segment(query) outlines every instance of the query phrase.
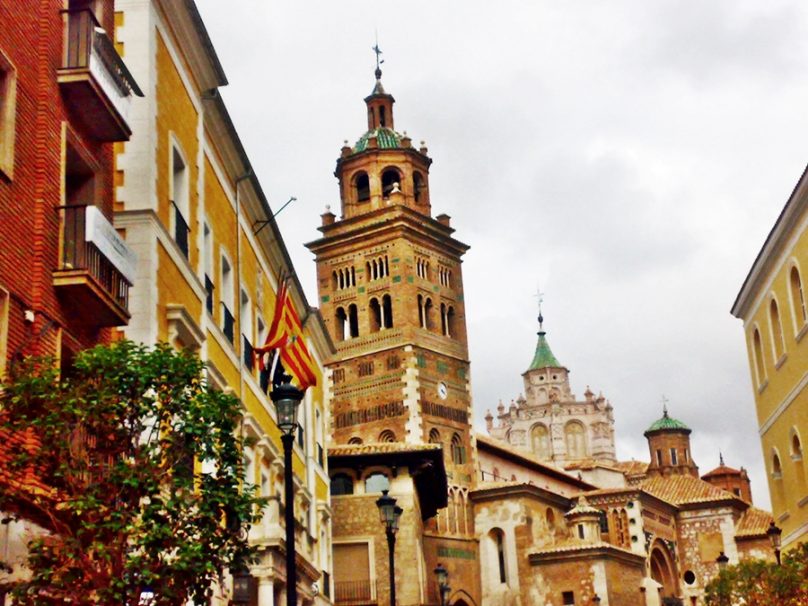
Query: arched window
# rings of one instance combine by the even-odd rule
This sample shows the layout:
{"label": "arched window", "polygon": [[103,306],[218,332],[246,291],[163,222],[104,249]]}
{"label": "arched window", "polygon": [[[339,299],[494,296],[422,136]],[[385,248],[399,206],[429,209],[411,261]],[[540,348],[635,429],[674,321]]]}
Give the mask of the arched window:
{"label": "arched window", "polygon": [[390,294],[385,294],[382,298],[382,310],[383,328],[392,328],[393,326],[392,302]]}
{"label": "arched window", "polygon": [[790,291],[793,311],[797,326],[797,332],[808,322],[808,315],[806,309],[800,273],[797,267],[793,266],[790,272]]}
{"label": "arched window", "polygon": [[347,495],[353,494],[354,491],[353,486],[353,479],[348,474],[342,473],[338,473],[331,477],[330,486],[330,493],[332,496]]}
{"label": "arched window", "polygon": [[434,428],[432,428],[429,433],[429,436],[428,440],[430,444],[441,444],[441,439],[440,434],[438,430]]}
{"label": "arched window", "polygon": [[365,482],[365,493],[379,493],[384,490],[389,490],[390,484],[386,474],[379,472],[375,472],[366,477]]}
{"label": "arched window", "polygon": [[802,460],[803,451],[799,435],[797,434],[795,429],[792,429],[791,442],[791,455],[792,459],[797,460]]}
{"label": "arched window", "polygon": [[381,127],[386,127],[386,113],[385,109],[387,109],[383,106],[379,106],[379,123]]}
{"label": "arched window", "polygon": [[393,168],[387,168],[382,174],[382,193],[384,198],[388,198],[396,185],[401,183],[401,178],[399,172]]}
{"label": "arched window", "polygon": [[772,299],[769,306],[770,320],[772,335],[774,358],[776,363],[781,357],[785,350],[785,346],[782,328],[778,306],[776,300]]}
{"label": "arched window", "polygon": [[338,279],[336,270],[335,269],[332,273],[332,288],[333,290],[337,290],[339,288],[338,283]]}
{"label": "arched window", "polygon": [[565,426],[565,437],[567,449],[567,457],[570,459],[582,458],[586,456],[586,442],[584,426],[580,422],[572,421]]}
{"label": "arched window", "polygon": [[356,304],[350,304],[348,314],[350,337],[354,338],[359,336],[358,311]]}
{"label": "arched window", "polygon": [[762,385],[765,380],[765,370],[761,338],[759,330],[756,327],[753,334],[753,355],[754,355],[758,386]]}
{"label": "arched window", "polygon": [[434,307],[431,298],[427,297],[424,302],[423,307],[423,328],[428,330],[433,331],[435,326],[434,319]]}
{"label": "arched window", "polygon": [[418,308],[419,314],[419,325],[421,328],[425,328],[425,324],[424,303],[423,297],[420,293],[417,297]]}
{"label": "arched window", "polygon": [[361,438],[357,437],[352,437],[346,442],[350,445],[361,445],[363,442]]}
{"label": "arched window", "polygon": [[453,463],[458,464],[462,464],[466,463],[466,455],[465,448],[458,433],[454,433],[451,440],[451,454]]}
{"label": "arched window", "polygon": [[348,319],[347,315],[345,311],[342,307],[338,307],[335,312],[335,334],[338,341],[342,341],[345,340],[347,331],[346,331]]}
{"label": "arched window", "polygon": [[370,198],[370,188],[368,175],[363,170],[355,175],[353,179],[355,194],[357,202],[367,202]]}
{"label": "arched window", "polygon": [[548,507],[545,514],[545,518],[548,530],[551,532],[555,532],[555,514],[553,510]]}
{"label": "arched window", "polygon": [[446,310],[446,304],[442,302],[440,306],[441,324],[441,332],[444,336],[448,335],[447,325]]}
{"label": "arched window", "polygon": [[779,455],[775,450],[772,455],[772,478],[776,480],[782,479],[782,467]]}
{"label": "arched window", "polygon": [[374,297],[369,301],[370,321],[370,332],[378,332],[383,326],[382,310],[378,300]]}
{"label": "arched window", "polygon": [[418,172],[414,172],[413,177],[413,186],[415,202],[419,204],[426,204],[427,200],[426,181],[422,174]]}
{"label": "arched window", "polygon": [[531,430],[531,441],[533,453],[541,460],[548,460],[551,454],[549,434],[548,428],[542,424],[536,424]]}
{"label": "arched window", "polygon": [[392,443],[396,441],[395,434],[390,430],[385,430],[380,433],[379,438],[379,442],[384,443]]}
{"label": "arched window", "polygon": [[498,579],[501,584],[507,583],[506,557],[505,554],[505,540],[504,533],[501,529],[495,528],[490,531],[489,536],[493,543],[495,549],[497,569],[498,571]]}
{"label": "arched window", "polygon": [[453,306],[449,306],[446,313],[446,336],[451,338],[455,338],[457,336],[456,325],[455,311]]}

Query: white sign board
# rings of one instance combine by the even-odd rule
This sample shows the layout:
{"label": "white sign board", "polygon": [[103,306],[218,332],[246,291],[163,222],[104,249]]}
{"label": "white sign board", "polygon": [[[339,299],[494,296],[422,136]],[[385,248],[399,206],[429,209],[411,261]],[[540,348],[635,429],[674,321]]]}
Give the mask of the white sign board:
{"label": "white sign board", "polygon": [[130,284],[134,284],[137,262],[137,255],[118,234],[113,226],[96,206],[87,206],[85,218],[85,238],[87,242],[92,242],[99,250],[125,278]]}

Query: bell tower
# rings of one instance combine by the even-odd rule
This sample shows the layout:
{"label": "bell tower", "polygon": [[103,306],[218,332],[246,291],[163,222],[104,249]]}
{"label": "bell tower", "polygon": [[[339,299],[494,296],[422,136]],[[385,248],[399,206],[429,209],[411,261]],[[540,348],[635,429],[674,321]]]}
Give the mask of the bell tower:
{"label": "bell tower", "polygon": [[429,189],[430,156],[424,143],[415,149],[409,136],[394,129],[393,96],[385,91],[377,65],[375,85],[365,100],[368,128],[352,146],[346,141],[335,166],[340,195],[340,217],[329,209],[322,215],[321,238],[307,244],[316,259],[320,308],[338,352],[328,365],[330,379],[333,445],[387,442],[442,445],[449,484],[449,506],[428,522],[423,540],[427,561],[437,561],[441,549],[462,551],[468,559],[476,559],[477,548],[467,493],[475,481],[476,447],[471,435],[472,413],[461,260],[468,246],[455,238],[449,215],[433,217]]}

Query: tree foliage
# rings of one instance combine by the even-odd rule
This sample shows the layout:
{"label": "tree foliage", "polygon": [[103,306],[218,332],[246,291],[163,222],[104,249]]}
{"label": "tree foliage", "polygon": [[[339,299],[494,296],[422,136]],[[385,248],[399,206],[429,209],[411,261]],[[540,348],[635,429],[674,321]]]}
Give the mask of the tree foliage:
{"label": "tree foliage", "polygon": [[738,565],[728,567],[706,586],[707,604],[711,606],[737,605],[754,606],[808,606],[808,544],[801,544],[783,555],[781,567],[774,562],[758,559],[741,561]]}
{"label": "tree foliage", "polygon": [[190,600],[206,604],[212,585],[227,568],[242,567],[251,555],[246,533],[265,503],[254,495],[254,487],[243,485],[242,439],[239,435],[240,404],[235,397],[211,389],[203,380],[203,363],[190,352],[178,353],[165,344],[151,348],[125,341],[80,352],[67,376],[61,376],[51,360],[29,359],[13,366],[0,394],[0,434],[25,438],[6,441],[7,475],[18,480],[0,482],[0,509],[36,522],[48,530],[29,544],[29,579],[8,585],[17,604],[135,605],[144,587],[155,592],[154,605],[181,605]]}

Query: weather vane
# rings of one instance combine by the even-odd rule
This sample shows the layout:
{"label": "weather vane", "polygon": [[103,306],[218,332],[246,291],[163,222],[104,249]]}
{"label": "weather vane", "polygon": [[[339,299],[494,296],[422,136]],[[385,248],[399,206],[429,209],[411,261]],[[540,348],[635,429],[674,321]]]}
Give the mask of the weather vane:
{"label": "weather vane", "polygon": [[663,405],[663,415],[666,416],[668,415],[667,405],[669,401],[667,397],[663,394],[661,398],[661,401]]}
{"label": "weather vane", "polygon": [[542,306],[544,294],[540,289],[540,287],[537,283],[537,290],[535,295],[533,295],[537,298],[538,308],[539,314],[538,319],[540,326],[540,330],[543,330],[542,326],[543,322]]}
{"label": "weather vane", "polygon": [[382,52],[379,47],[378,42],[378,34],[376,31],[376,43],[372,49],[376,56],[376,69],[377,73],[380,72],[380,65],[385,61],[382,59],[380,59]]}

